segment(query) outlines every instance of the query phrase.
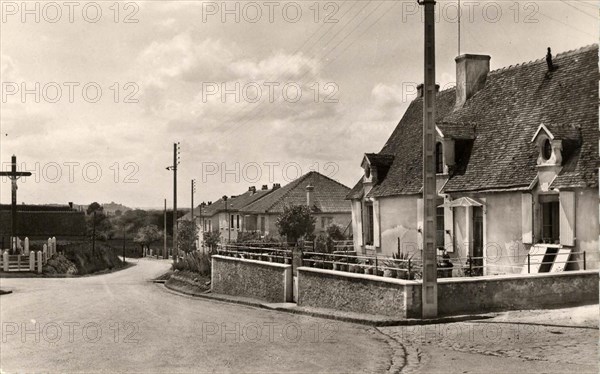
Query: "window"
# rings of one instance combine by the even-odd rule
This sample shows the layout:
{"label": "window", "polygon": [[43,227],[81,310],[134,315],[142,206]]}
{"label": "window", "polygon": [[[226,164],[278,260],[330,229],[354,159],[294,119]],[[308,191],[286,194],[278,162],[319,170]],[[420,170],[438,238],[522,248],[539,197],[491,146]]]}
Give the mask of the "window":
{"label": "window", "polygon": [[265,232],[266,224],[264,215],[263,217],[260,217],[260,230],[263,234]]}
{"label": "window", "polygon": [[436,145],[435,153],[436,169],[436,173],[441,174],[444,172],[443,151],[443,146],[441,142],[437,142]]}
{"label": "window", "polygon": [[437,247],[443,247],[444,245],[445,232],[444,225],[444,218],[445,216],[444,211],[444,207],[438,207],[436,210],[436,243]]}
{"label": "window", "polygon": [[230,224],[229,228],[232,228],[236,227],[234,225],[234,216],[232,215],[230,215]]}
{"label": "window", "polygon": [[549,244],[553,244],[558,243],[560,238],[559,233],[559,201],[548,201],[541,203],[542,223],[542,238],[543,242]]}
{"label": "window", "polygon": [[542,149],[542,155],[545,160],[549,160],[551,158],[552,154],[552,147],[551,143],[549,139],[546,139],[543,144]]}
{"label": "window", "polygon": [[374,216],[373,207],[372,203],[367,203],[366,208],[366,221],[365,240],[365,244],[368,245],[373,245],[374,221]]}
{"label": "window", "polygon": [[321,229],[325,229],[325,223],[326,219],[327,218],[323,217],[321,219]]}
{"label": "window", "polygon": [[236,226],[239,231],[240,227],[240,217],[238,214],[236,217],[237,223],[236,221]]}

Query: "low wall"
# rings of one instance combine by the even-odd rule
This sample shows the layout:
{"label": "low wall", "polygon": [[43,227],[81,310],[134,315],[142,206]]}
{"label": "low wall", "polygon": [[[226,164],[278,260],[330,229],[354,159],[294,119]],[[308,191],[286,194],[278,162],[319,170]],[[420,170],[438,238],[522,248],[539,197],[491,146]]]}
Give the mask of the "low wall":
{"label": "low wall", "polygon": [[382,315],[399,318],[412,318],[419,317],[421,313],[421,286],[419,282],[368,275],[305,267],[299,267],[298,272],[298,305],[302,306],[334,309],[342,311]]}
{"label": "low wall", "polygon": [[216,255],[212,257],[212,282],[211,284],[212,292],[226,295],[248,297],[270,302],[285,302],[292,301],[292,269],[291,265],[236,258],[224,256]]}
{"label": "low wall", "polygon": [[546,308],[591,304],[599,302],[599,279],[598,270],[590,270],[588,271],[570,271],[558,273],[494,276],[471,278],[444,278],[438,280],[438,315],[445,315],[467,313],[478,313],[492,311]]}

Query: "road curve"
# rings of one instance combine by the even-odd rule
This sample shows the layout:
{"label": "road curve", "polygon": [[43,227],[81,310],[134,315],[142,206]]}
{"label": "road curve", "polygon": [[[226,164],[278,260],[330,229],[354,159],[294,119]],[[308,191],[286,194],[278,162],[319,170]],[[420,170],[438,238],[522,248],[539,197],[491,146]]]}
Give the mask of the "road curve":
{"label": "road curve", "polygon": [[2,342],[0,353],[0,368],[1,372],[32,371],[64,372],[225,373],[255,372],[268,373],[281,372],[296,373],[388,372],[394,352],[387,337],[374,329],[357,325],[177,295],[149,281],[168,269],[169,261],[137,260],[136,266],[110,274],[78,278],[16,278],[0,279],[1,287],[15,292],[0,297],[0,315]]}

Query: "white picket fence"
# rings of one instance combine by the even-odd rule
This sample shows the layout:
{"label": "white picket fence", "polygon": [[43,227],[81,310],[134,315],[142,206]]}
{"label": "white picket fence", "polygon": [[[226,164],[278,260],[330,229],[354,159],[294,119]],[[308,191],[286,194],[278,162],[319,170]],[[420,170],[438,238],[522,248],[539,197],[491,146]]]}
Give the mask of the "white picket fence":
{"label": "white picket fence", "polygon": [[23,241],[19,240],[16,244],[16,249],[21,254],[15,254],[11,255],[9,250],[5,250],[1,251],[0,262],[0,269],[5,272],[33,272],[42,273],[43,266],[47,263],[48,259],[57,253],[56,238],[54,237],[48,239],[47,243],[44,243],[42,251],[30,251],[29,246],[29,239],[27,238]]}

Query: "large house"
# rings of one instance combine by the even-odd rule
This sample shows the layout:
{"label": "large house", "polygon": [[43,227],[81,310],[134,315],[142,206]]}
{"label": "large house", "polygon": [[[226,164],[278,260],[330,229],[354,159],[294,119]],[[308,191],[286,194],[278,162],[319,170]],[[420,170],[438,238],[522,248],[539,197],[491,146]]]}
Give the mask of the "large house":
{"label": "large house", "polygon": [[264,236],[279,237],[276,221],[286,205],[308,205],[316,220],[315,233],[324,232],[328,226],[334,223],[342,226],[347,234],[351,234],[351,206],[345,198],[350,189],[342,184],[326,176],[315,171],[311,171],[282,187],[274,189],[272,193],[245,206],[239,210],[244,214],[247,230],[257,232]]}
{"label": "large house", "polygon": [[[436,158],[438,195],[437,224],[437,243],[447,251],[453,262],[463,264],[468,256],[483,257],[480,263],[488,274],[562,270],[556,259],[575,261],[566,268],[581,268],[584,251],[588,268],[598,266],[599,211],[598,206],[598,46],[594,45],[490,72],[490,56],[464,54],[456,58],[457,87],[438,92],[436,103]],[[352,203],[354,245],[361,252],[388,255],[401,251],[419,257],[422,245],[422,138],[423,100],[422,92],[411,104],[380,152],[364,154],[362,165],[364,174],[348,195]],[[532,256],[527,270],[527,254],[545,254],[551,263],[540,267],[542,256]]]}

